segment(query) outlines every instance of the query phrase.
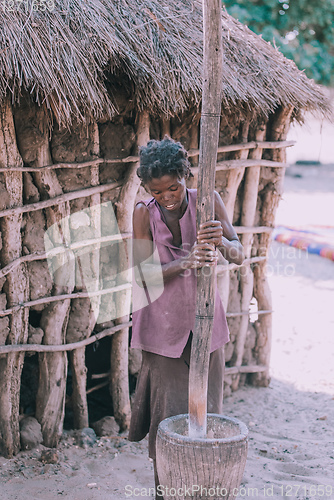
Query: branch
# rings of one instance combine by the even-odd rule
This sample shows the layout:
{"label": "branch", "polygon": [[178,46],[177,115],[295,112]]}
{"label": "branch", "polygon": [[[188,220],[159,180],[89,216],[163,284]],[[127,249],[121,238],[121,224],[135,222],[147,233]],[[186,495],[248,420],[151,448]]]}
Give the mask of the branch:
{"label": "branch", "polygon": [[[115,158],[111,159],[99,158],[84,162],[60,163],[52,164],[40,167],[16,167],[16,166],[5,168],[4,167],[0,168],[0,172],[5,172],[9,170],[13,171],[30,172],[40,172],[44,170],[65,169],[79,169],[98,165],[103,163],[107,164],[128,163],[134,163],[139,161],[139,156],[129,156],[124,158]],[[293,146],[297,141],[273,141],[269,142],[263,141],[253,141],[251,142],[227,145],[218,147],[218,153],[232,152],[247,149],[255,149],[259,148],[266,149],[279,149]],[[199,149],[191,149],[187,152],[189,157],[194,157],[199,155]]]}
{"label": "branch", "polygon": [[6,316],[11,314],[16,311],[22,308],[29,307],[45,303],[50,303],[68,299],[85,298],[89,298],[94,296],[103,295],[119,291],[125,290],[131,288],[131,283],[127,283],[113,287],[92,292],[76,292],[69,294],[65,294],[47,297],[45,297],[13,306],[14,307],[1,311],[0,312],[0,317]]}
{"label": "branch", "polygon": [[132,320],[123,324],[118,325],[104,330],[84,340],[67,344],[55,345],[26,344],[6,345],[0,347],[0,355],[13,352],[62,352],[69,351],[86,346],[113,334],[122,329],[127,327],[132,326]]}
{"label": "branch", "polygon": [[94,194],[99,193],[105,192],[116,188],[122,186],[122,182],[113,182],[115,183],[110,183],[96,186],[84,189],[63,194],[54,198],[52,198],[34,203],[7,209],[0,211],[0,217],[9,216],[15,214],[25,213],[39,210],[72,200],[90,196]]}
{"label": "branch", "polygon": [[97,238],[85,240],[81,242],[77,242],[72,244],[67,247],[62,246],[60,247],[56,247],[51,250],[47,252],[43,251],[39,252],[35,252],[31,254],[25,255],[13,261],[9,264],[0,270],[0,278],[5,276],[22,263],[43,260],[47,258],[50,258],[59,253],[81,248],[86,246],[90,246],[96,244],[104,243],[110,241],[117,241],[123,239],[128,239],[133,235],[130,233],[121,233],[119,234],[113,235]]}

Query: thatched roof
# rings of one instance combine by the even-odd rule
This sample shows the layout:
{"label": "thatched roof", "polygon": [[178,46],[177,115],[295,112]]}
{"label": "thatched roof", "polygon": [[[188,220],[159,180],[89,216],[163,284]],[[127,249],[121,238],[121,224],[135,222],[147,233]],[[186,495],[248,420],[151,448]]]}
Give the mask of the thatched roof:
{"label": "thatched roof", "polygon": [[[201,93],[202,31],[202,11],[200,1],[187,0],[56,0],[54,11],[26,13],[22,4],[19,12],[1,11],[0,50],[0,98],[9,90],[18,101],[21,89],[28,90],[39,103],[45,101],[54,111],[58,120],[69,123],[73,117],[92,116],[97,119],[114,115],[117,106],[113,96],[113,85],[121,85],[129,90],[135,107],[148,108],[155,113],[175,114],[200,103]],[[291,104],[299,110],[326,111],[328,104],[322,89],[311,81],[276,49],[224,12],[223,17],[224,72],[223,81],[225,106],[246,106],[266,115],[277,106]]]}

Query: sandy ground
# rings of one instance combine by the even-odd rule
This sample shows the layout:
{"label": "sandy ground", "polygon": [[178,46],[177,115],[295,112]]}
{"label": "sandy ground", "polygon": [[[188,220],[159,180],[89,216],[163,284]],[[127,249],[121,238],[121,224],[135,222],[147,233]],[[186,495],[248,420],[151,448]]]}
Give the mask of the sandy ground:
{"label": "sandy ground", "polygon": [[[274,307],[271,370],[272,380],[268,388],[244,387],[225,400],[224,414],[241,419],[249,427],[249,451],[245,473],[238,498],[257,498],[334,499],[334,314],[333,310],[334,274],[334,262],[273,242],[268,269]],[[85,449],[75,446],[72,435],[66,434],[59,447],[60,463],[43,465],[39,460],[41,448],[20,454],[12,460],[0,459],[0,498],[6,500],[42,499],[47,500],[62,498],[74,500],[87,500],[136,498],[131,492],[140,494],[139,498],[151,498],[149,488],[153,486],[152,464],[147,455],[147,442],[129,443],[125,437],[102,438],[92,447]],[[277,215],[277,222],[281,224],[333,224],[334,204],[334,167],[293,167],[286,179],[285,193]]]}

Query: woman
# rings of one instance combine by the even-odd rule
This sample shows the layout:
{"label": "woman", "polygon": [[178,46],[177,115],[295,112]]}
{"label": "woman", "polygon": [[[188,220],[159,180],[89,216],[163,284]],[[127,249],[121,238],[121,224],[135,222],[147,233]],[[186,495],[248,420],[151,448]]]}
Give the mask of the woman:
{"label": "woman", "polygon": [[[188,412],[188,383],[191,342],[191,332],[194,326],[195,316],[196,272],[208,272],[209,267],[217,264],[219,250],[228,261],[241,264],[244,259],[243,249],[227,216],[226,209],[219,195],[215,191],[215,220],[203,223],[196,235],[196,190],[186,188],[186,181],[190,173],[189,163],[186,152],[182,145],[166,136],[162,141],[150,141],[140,151],[140,166],[137,173],[145,187],[153,197],[150,201],[137,203],[133,216],[134,248],[134,266],[137,271],[134,283],[134,309],[131,347],[143,349],[142,367],[138,378],[129,435],[130,441],[139,441],[149,433],[149,455],[154,461],[156,487],[159,483],[155,465],[155,442],[158,423],[167,417]],[[208,388],[208,412],[221,414],[222,408],[224,359],[223,348],[229,337],[225,313],[217,290],[212,336]]]}

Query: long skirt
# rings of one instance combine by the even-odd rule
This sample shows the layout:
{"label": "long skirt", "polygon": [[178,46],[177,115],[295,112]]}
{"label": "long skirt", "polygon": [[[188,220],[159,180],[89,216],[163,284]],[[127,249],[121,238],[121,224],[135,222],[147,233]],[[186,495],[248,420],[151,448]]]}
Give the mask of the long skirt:
{"label": "long skirt", "polygon": [[[171,358],[143,351],[142,364],[137,383],[132,412],[129,434],[129,441],[141,441],[149,432],[149,456],[154,460],[156,456],[155,443],[159,423],[166,418],[180,414],[188,413],[188,389],[191,340],[191,335],[180,358]],[[222,347],[210,354],[207,409],[209,413],[222,413],[224,362],[224,351]]]}

